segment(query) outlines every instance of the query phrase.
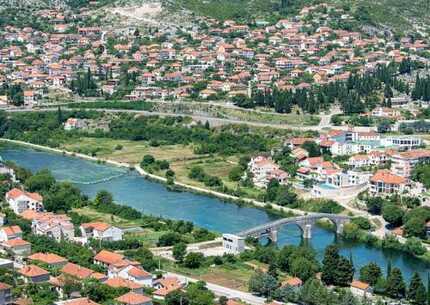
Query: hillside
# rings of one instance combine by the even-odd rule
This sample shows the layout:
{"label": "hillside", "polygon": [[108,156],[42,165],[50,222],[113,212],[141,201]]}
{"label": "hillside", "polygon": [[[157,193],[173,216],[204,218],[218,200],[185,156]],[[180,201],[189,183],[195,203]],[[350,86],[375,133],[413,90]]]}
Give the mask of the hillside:
{"label": "hillside", "polygon": [[173,0],[172,6],[185,8],[194,12],[199,15],[207,16],[219,19],[237,19],[250,20],[256,18],[263,18],[268,19],[285,17],[294,15],[302,8],[307,5],[311,5],[325,2],[336,6],[352,14],[360,25],[364,25],[381,26],[393,29],[397,32],[404,31],[429,32],[429,27],[430,23],[427,16],[430,12],[430,1],[426,0],[210,0],[206,1],[198,0]]}
{"label": "hillside", "polygon": [[[327,3],[343,10],[355,19],[341,26],[356,30],[368,26],[391,31],[397,34],[412,33],[416,35],[428,36],[430,32],[430,21],[427,17],[430,12],[430,0],[424,0],[161,0],[156,2],[162,4],[164,12],[180,14],[185,15],[193,14],[222,20],[231,19],[238,20],[242,22],[252,23],[256,19],[263,19],[270,22],[279,19],[296,15],[303,7],[321,3]],[[84,0],[0,0],[0,7],[31,6],[29,7],[66,6],[76,9],[84,7],[98,8],[103,7],[114,7],[119,9],[131,7],[133,10],[142,6],[153,5],[155,1],[139,0],[100,0],[96,1]]]}

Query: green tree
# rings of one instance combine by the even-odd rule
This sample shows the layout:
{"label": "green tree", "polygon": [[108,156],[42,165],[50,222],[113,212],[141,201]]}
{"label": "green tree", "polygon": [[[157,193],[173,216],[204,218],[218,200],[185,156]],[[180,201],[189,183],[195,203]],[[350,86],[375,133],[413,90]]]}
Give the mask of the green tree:
{"label": "green tree", "polygon": [[206,283],[202,281],[199,281],[195,283],[191,283],[188,285],[186,295],[189,301],[189,305],[213,305],[215,297],[215,295],[206,287]]}
{"label": "green tree", "polygon": [[406,292],[406,288],[401,271],[397,267],[393,267],[390,273],[387,278],[386,285],[385,293],[390,297],[398,299],[398,298],[402,298],[404,297]]}
{"label": "green tree", "polygon": [[94,200],[95,205],[98,206],[111,205],[113,202],[113,197],[111,193],[105,190],[100,190],[97,194],[95,199]]}
{"label": "green tree", "polygon": [[316,142],[312,141],[306,141],[300,146],[304,149],[309,153],[309,157],[316,157],[321,155],[320,147],[319,146]]}
{"label": "green tree", "polygon": [[25,186],[28,191],[33,192],[45,192],[49,190],[55,183],[55,179],[52,175],[49,170],[42,170],[29,177],[25,182]]}
{"label": "green tree", "polygon": [[168,305],[188,305],[189,303],[188,297],[185,292],[184,292],[180,290],[175,290],[166,295],[165,300],[165,304]]}
{"label": "green tree", "polygon": [[145,155],[142,160],[140,164],[143,167],[145,167],[154,163],[155,162],[155,158],[151,155]]}
{"label": "green tree", "polygon": [[271,295],[278,287],[278,283],[275,277],[267,273],[264,273],[260,271],[258,271],[252,275],[250,279],[248,284],[249,288],[249,290],[263,296],[267,297]]}
{"label": "green tree", "polygon": [[344,257],[340,256],[338,252],[339,250],[336,245],[331,245],[326,248],[324,257],[323,261],[322,276],[322,280],[326,285],[347,286],[351,282],[354,273],[354,269],[352,264],[349,260]]}
{"label": "green tree", "polygon": [[172,250],[173,257],[179,262],[182,262],[186,254],[187,247],[185,243],[181,242],[176,244],[175,244]]}
{"label": "green tree", "polygon": [[385,220],[395,227],[402,225],[404,212],[401,208],[393,204],[385,204],[383,207],[382,211],[382,215],[384,219]]}
{"label": "green tree", "polygon": [[415,272],[410,282],[408,292],[407,298],[411,301],[411,304],[418,305],[425,305],[427,301],[427,294],[426,289],[418,273],[416,272]]}
{"label": "green tree", "polygon": [[364,266],[360,269],[360,280],[369,284],[373,286],[377,283],[378,279],[383,275],[379,266],[373,262],[370,262],[370,263]]}
{"label": "green tree", "polygon": [[198,268],[204,263],[205,259],[202,253],[190,252],[185,257],[184,262],[184,266],[191,269],[196,269]]}
{"label": "green tree", "polygon": [[229,173],[229,179],[232,181],[239,181],[241,178],[243,174],[243,170],[242,167],[238,166],[236,166],[232,168]]}

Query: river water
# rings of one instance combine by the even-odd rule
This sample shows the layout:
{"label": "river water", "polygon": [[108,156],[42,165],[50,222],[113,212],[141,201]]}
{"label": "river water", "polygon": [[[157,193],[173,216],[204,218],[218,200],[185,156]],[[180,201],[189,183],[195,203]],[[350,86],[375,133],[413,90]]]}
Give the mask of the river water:
{"label": "river water", "polygon": [[[53,153],[20,147],[2,147],[0,153],[4,160],[10,160],[34,172],[43,169],[49,169],[58,180],[72,182],[91,198],[100,190],[107,190],[113,194],[115,201],[135,208],[147,214],[191,221],[198,226],[222,233],[233,233],[279,218],[263,210],[251,207],[240,207],[234,204],[224,202],[215,198],[195,194],[187,192],[170,192],[161,184],[150,181],[140,176],[135,172],[115,167]],[[405,278],[409,280],[414,271],[418,271],[425,280],[429,267],[425,263],[409,255],[385,250],[378,249],[361,244],[339,241],[334,234],[321,228],[315,227],[312,233],[312,239],[308,242],[315,250],[321,260],[325,246],[334,242],[338,243],[342,254],[348,257],[351,256],[357,271],[362,266],[372,261],[385,269],[389,261],[395,266],[401,269]],[[297,245],[302,242],[300,229],[292,224],[282,228],[279,235],[279,245],[292,244]]]}

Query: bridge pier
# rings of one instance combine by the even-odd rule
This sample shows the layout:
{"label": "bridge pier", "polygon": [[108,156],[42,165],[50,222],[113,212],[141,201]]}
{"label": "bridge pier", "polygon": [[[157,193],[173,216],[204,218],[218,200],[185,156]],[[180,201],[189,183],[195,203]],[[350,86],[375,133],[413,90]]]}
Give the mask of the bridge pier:
{"label": "bridge pier", "polygon": [[306,239],[311,239],[312,235],[312,225],[310,224],[306,224],[304,227],[303,234],[303,238]]}
{"label": "bridge pier", "polygon": [[271,241],[271,242],[276,244],[278,241],[278,230],[274,228],[270,230],[270,233],[268,237]]}
{"label": "bridge pier", "polygon": [[337,235],[341,235],[343,233],[344,227],[344,222],[336,222],[336,233]]}

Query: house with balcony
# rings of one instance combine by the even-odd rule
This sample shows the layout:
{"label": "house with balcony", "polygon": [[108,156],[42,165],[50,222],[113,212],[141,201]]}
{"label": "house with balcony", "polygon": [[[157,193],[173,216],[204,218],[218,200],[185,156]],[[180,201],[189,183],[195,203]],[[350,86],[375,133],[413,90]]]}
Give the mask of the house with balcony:
{"label": "house with balcony", "polygon": [[6,193],[5,198],[10,207],[16,214],[20,214],[28,209],[36,211],[43,211],[43,198],[40,194],[28,192],[21,190],[17,188],[13,188],[13,189]]}
{"label": "house with balcony", "polygon": [[91,239],[95,239],[105,241],[117,241],[122,240],[123,232],[120,228],[111,225],[106,223],[100,222],[93,222],[89,223],[85,223],[81,224],[80,228],[82,236],[87,240]]}
{"label": "house with balcony", "polygon": [[407,182],[406,178],[398,175],[394,174],[388,170],[378,170],[370,179],[370,188],[369,190],[372,195],[389,195],[395,193],[400,193],[407,189]]}

